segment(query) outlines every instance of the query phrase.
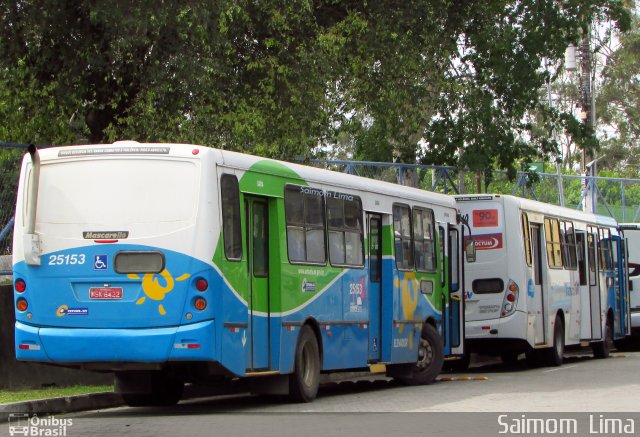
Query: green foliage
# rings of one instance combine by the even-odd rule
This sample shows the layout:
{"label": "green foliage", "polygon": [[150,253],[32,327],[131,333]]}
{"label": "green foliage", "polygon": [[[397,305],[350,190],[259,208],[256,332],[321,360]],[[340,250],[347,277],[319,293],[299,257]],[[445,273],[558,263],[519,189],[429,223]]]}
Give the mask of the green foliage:
{"label": "green foliage", "polygon": [[[0,233],[4,228],[14,215],[17,189],[21,158],[24,152],[24,150],[0,148]],[[5,255],[11,253],[12,239],[12,233],[8,232],[0,241],[0,255]]]}
{"label": "green foliage", "polygon": [[640,152],[638,145],[640,138],[640,84],[637,79],[640,74],[640,20],[639,16],[634,16],[631,25],[631,29],[620,36],[620,47],[609,58],[603,73],[604,82],[598,96],[597,105],[597,113],[602,123],[610,126],[608,136],[605,140],[606,154],[600,163],[604,167],[618,170],[623,176],[635,178],[640,175]]}
{"label": "green foliage", "polygon": [[[581,31],[594,16],[608,16],[624,26],[628,15],[620,0],[519,0],[413,0],[409,1],[265,0],[178,0],[170,2],[117,0],[109,2],[11,0],[0,4],[0,139],[13,142],[67,143],[88,141],[97,143],[129,138],[141,141],[192,142],[286,159],[311,156],[319,146],[349,145],[349,155],[357,159],[456,164],[483,171],[495,165],[515,174],[514,160],[536,156],[541,142],[532,138],[523,116],[539,103],[538,89],[545,81],[540,59],[559,60],[568,42],[577,40]],[[544,143],[543,155],[555,146]]]}
{"label": "green foliage", "polygon": [[71,387],[54,387],[38,389],[10,390],[0,390],[0,404],[29,401],[62,397],[84,395],[94,393],[102,393],[113,392],[114,386],[73,386]]}

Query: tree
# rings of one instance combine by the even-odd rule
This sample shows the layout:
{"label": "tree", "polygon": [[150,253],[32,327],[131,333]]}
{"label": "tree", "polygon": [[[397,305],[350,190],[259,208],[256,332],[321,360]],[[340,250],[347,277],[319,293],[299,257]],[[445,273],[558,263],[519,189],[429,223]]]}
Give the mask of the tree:
{"label": "tree", "polygon": [[631,31],[619,35],[620,42],[617,50],[609,56],[607,64],[603,72],[603,84],[599,94],[597,104],[598,112],[601,122],[607,125],[605,141],[606,157],[600,163],[612,169],[616,169],[628,177],[637,177],[640,173],[640,83],[639,79],[640,73],[640,18],[634,14]]}
{"label": "tree", "polygon": [[[567,45],[578,40],[582,32],[595,17],[608,16],[623,29],[628,26],[628,13],[621,2],[595,2],[585,1],[553,2],[539,1],[497,2],[493,1],[480,11],[471,10],[457,56],[453,61],[442,97],[438,101],[438,117],[429,124],[424,135],[429,144],[425,156],[426,161],[456,163],[477,171],[487,170],[494,166],[507,169],[513,177],[517,168],[518,159],[542,158],[559,153],[557,143],[550,141],[551,135],[535,135],[525,117],[528,113],[539,111],[546,105],[546,100],[539,92],[553,71],[557,71]],[[555,123],[580,135],[584,147],[594,147],[594,133],[580,128],[571,113],[547,113],[548,118],[555,118]],[[545,58],[549,64],[549,68],[542,68]]]}
{"label": "tree", "polygon": [[103,142],[126,138],[139,140],[193,142],[280,158],[309,157],[321,145],[334,146],[338,139],[352,147],[354,158],[411,162],[459,164],[482,170],[494,164],[514,170],[513,160],[538,153],[522,116],[540,101],[536,91],[545,80],[540,59],[559,60],[568,42],[576,40],[593,15],[605,15],[624,24],[626,12],[619,0],[514,0],[426,0],[369,2],[352,0],[193,0],[124,2],[55,1],[11,0],[0,5],[0,82],[9,88],[0,93],[0,110],[9,115],[0,125],[6,141],[63,143],[80,141]]}

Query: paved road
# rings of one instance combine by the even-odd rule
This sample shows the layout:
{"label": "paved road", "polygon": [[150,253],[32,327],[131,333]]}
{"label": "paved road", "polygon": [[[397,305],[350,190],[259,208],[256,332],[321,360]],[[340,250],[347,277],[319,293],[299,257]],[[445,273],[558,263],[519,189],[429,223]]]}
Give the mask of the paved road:
{"label": "paved road", "polygon": [[[387,435],[452,435],[494,436],[504,429],[498,419],[519,425],[530,418],[543,417],[547,426],[558,425],[558,419],[575,420],[580,428],[566,435],[594,435],[590,426],[597,426],[606,419],[617,418],[615,424],[634,426],[634,436],[640,432],[640,352],[614,353],[610,359],[597,360],[588,355],[575,354],[567,357],[563,366],[555,368],[528,368],[523,359],[513,367],[496,362],[487,362],[463,374],[443,374],[443,380],[430,386],[406,387],[384,378],[330,384],[322,387],[317,399],[311,404],[291,404],[280,398],[242,395],[194,399],[182,402],[174,408],[120,408],[62,416],[73,421],[66,431],[67,436],[106,435],[138,436],[185,435],[239,436],[248,435],[280,436],[323,435]],[[604,432],[599,435],[625,435]]]}

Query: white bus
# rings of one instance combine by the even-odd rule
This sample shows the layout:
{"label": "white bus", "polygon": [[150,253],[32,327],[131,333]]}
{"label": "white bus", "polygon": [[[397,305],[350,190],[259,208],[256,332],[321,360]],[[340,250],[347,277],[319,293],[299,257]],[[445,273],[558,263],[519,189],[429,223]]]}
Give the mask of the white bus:
{"label": "white bus", "polygon": [[505,362],[514,362],[523,351],[530,362],[557,366],[562,364],[565,346],[590,345],[596,357],[607,357],[613,340],[622,338],[629,333],[625,243],[614,219],[507,195],[465,195],[456,197],[462,215],[469,223],[477,252],[476,262],[465,266],[465,346],[470,351],[490,355],[500,355]]}
{"label": "white bus", "polygon": [[628,243],[629,278],[630,310],[630,318],[631,332],[633,336],[640,336],[640,224],[636,223],[622,223],[620,226]]}

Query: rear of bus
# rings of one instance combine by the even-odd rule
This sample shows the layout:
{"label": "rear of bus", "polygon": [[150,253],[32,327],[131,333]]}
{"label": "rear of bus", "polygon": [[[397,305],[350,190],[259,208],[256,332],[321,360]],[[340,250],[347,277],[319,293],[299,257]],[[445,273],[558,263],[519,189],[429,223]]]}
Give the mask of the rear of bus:
{"label": "rear of bus", "polygon": [[640,224],[636,223],[622,223],[619,227],[623,230],[624,236],[627,240],[627,245],[629,260],[629,284],[630,306],[631,330],[633,336],[640,336]]}
{"label": "rear of bus", "polygon": [[486,354],[500,354],[506,351],[525,349],[527,319],[526,314],[519,306],[523,300],[520,294],[523,280],[520,276],[525,272],[512,268],[514,261],[522,258],[518,255],[519,241],[519,221],[507,221],[509,201],[514,199],[497,195],[470,195],[468,196],[456,196],[459,210],[469,224],[476,251],[476,261],[465,264],[465,346],[469,351]]}
{"label": "rear of bus", "polygon": [[214,152],[193,146],[175,145],[144,145],[133,142],[120,142],[105,146],[78,146],[44,149],[23,160],[17,204],[14,237],[14,277],[16,316],[15,334],[17,359],[116,371],[119,367],[139,368],[169,361],[207,360],[214,357],[214,305],[207,305],[207,291],[215,280],[211,266],[212,250],[198,241],[214,235],[215,219],[206,228],[196,219],[206,207],[218,201],[207,198],[202,189],[208,171],[215,171],[215,165],[205,165],[205,158]]}

